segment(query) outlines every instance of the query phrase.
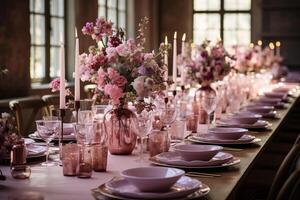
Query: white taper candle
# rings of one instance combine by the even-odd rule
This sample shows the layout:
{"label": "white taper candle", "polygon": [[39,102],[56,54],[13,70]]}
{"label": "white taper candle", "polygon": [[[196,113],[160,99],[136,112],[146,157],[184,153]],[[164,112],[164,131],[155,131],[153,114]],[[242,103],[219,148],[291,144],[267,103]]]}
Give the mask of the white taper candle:
{"label": "white taper candle", "polygon": [[60,101],[59,108],[61,109],[65,109],[65,53],[64,46],[63,42],[61,42],[60,49]]}
{"label": "white taper candle", "polygon": [[75,43],[75,101],[79,101],[80,99],[80,84],[79,67],[79,41],[77,33],[77,29],[75,27],[75,38],[76,36]]}

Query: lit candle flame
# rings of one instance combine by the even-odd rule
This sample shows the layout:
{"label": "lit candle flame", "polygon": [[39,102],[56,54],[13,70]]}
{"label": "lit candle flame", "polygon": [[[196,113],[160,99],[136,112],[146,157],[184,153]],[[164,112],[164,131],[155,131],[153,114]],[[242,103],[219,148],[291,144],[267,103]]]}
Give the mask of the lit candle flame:
{"label": "lit candle flame", "polygon": [[177,38],[177,32],[175,30],[174,35],[174,40],[178,39]]}
{"label": "lit candle flame", "polygon": [[271,41],[269,44],[269,48],[273,50],[275,47],[273,43]]}
{"label": "lit candle flame", "polygon": [[183,43],[186,39],[186,33],[184,33],[182,37],[182,38]]}
{"label": "lit candle flame", "polygon": [[262,41],[260,40],[258,40],[257,44],[260,46],[262,46]]}
{"label": "lit candle flame", "polygon": [[78,38],[77,29],[75,26],[75,37]]}
{"label": "lit candle flame", "polygon": [[278,41],[275,43],[276,47],[280,47],[281,45],[280,41]]}
{"label": "lit candle flame", "polygon": [[168,39],[166,35],[165,38],[165,45],[168,45]]}
{"label": "lit candle flame", "polygon": [[252,43],[250,43],[249,47],[252,48],[254,48],[254,44]]}

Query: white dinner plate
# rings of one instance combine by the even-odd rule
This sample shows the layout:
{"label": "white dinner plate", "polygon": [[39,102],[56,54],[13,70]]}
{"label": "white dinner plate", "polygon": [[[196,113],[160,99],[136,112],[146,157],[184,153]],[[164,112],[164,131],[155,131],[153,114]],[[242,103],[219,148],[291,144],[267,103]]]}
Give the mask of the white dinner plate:
{"label": "white dinner plate", "polygon": [[154,155],[155,161],[156,160],[162,163],[174,165],[183,166],[205,167],[207,167],[221,165],[228,162],[233,159],[233,155],[229,153],[221,152],[220,152],[214,156],[211,160],[207,161],[195,160],[190,161],[184,160],[180,154],[181,153],[175,152],[164,152],[155,156]]}
{"label": "white dinner plate", "polygon": [[198,136],[192,136],[187,139],[190,141],[196,143],[210,144],[225,145],[236,145],[249,144],[256,143],[261,141],[261,139],[257,138],[254,136],[245,134],[240,138],[236,140],[229,140],[221,139],[217,137],[213,134],[209,134],[201,134]]}
{"label": "white dinner plate", "polygon": [[[123,197],[139,199],[176,199],[185,197],[199,190],[203,190],[207,191],[208,187],[200,182],[199,180],[185,176],[183,176],[173,185],[169,191],[165,192],[142,192],[138,190],[135,186],[125,179],[121,178],[122,179],[113,180],[105,184],[105,187],[115,195]],[[205,192],[203,192],[204,196]]]}

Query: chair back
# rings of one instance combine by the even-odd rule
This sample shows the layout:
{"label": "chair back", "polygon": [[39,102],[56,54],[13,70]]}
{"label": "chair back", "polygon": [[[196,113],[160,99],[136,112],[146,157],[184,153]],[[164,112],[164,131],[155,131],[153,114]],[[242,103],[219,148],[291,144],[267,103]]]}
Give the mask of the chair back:
{"label": "chair back", "polygon": [[278,193],[281,189],[289,177],[295,170],[299,162],[298,160],[300,156],[300,135],[299,135],[295,143],[283,161],[278,170],[275,176],[273,183],[272,183],[268,197],[268,200],[275,200],[278,195]]}
{"label": "chair back", "polygon": [[295,172],[291,173],[291,174],[283,185],[279,192],[278,193],[275,200],[299,200],[300,198],[300,170],[299,168],[295,170],[293,171]]}
{"label": "chair back", "polygon": [[84,86],[84,91],[88,99],[89,99],[93,98],[95,90],[97,86],[96,84],[88,84]]}
{"label": "chair back", "polygon": [[49,94],[51,95],[46,95],[42,96],[42,100],[44,101],[45,105],[45,113],[49,116],[51,116],[53,113],[53,111],[58,109],[59,107],[59,95],[57,94]]}
{"label": "chair back", "polygon": [[29,97],[10,101],[9,106],[16,118],[17,126],[19,133],[23,136],[28,136],[28,135],[36,130],[35,120],[40,119],[43,117],[44,113],[44,109],[45,105],[43,101],[40,97],[34,96],[33,97]]}

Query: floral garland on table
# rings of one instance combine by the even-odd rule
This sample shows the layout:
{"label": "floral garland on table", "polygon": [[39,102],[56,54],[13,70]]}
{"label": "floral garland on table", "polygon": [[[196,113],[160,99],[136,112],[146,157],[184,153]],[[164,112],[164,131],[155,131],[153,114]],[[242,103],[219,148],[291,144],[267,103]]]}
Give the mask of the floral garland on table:
{"label": "floral garland on table", "polygon": [[18,133],[14,117],[7,113],[2,113],[0,117],[0,156],[9,155],[10,152],[14,144],[16,144],[21,138],[21,137]]}
{"label": "floral garland on table", "polygon": [[[98,46],[91,46],[88,53],[84,53],[80,55],[80,75],[83,82],[87,81],[97,84],[98,94],[110,98],[113,105],[118,105],[124,101],[132,101],[141,100],[146,97],[150,96],[154,93],[160,92],[166,88],[166,80],[164,80],[163,75],[165,71],[163,65],[156,61],[156,59],[161,57],[168,48],[166,45],[162,45],[156,55],[154,52],[148,53],[144,52],[144,48],[145,40],[144,31],[148,22],[148,18],[143,18],[139,26],[139,34],[136,41],[132,39],[125,40],[125,35],[122,29],[112,29],[113,23],[102,18],[98,18],[95,23],[87,22],[85,26],[82,29],[83,34],[90,36],[97,42]],[[139,108],[143,110],[143,106]]]}
{"label": "floral garland on table", "polygon": [[231,68],[231,61],[230,63],[231,58],[225,49],[221,41],[214,45],[210,45],[210,41],[206,40],[200,45],[195,45],[192,56],[191,61],[185,66],[185,70],[187,74],[187,80],[192,83],[204,83],[202,82],[210,83],[221,80],[230,72]]}

